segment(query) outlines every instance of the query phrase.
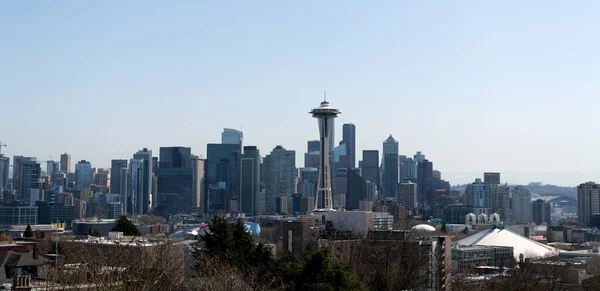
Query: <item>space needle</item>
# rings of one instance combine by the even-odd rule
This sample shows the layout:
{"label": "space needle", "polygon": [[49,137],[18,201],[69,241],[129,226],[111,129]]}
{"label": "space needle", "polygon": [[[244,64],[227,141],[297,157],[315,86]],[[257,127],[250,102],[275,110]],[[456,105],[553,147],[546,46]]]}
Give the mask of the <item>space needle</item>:
{"label": "space needle", "polygon": [[[331,182],[330,144],[334,128],[334,120],[341,112],[330,105],[325,99],[320,105],[319,107],[314,109],[310,112],[314,118],[318,119],[319,130],[320,134],[320,160],[317,185],[317,190],[315,202],[315,210],[312,212],[322,212],[333,211],[332,191]],[[322,198],[322,208],[319,210],[319,203]]]}

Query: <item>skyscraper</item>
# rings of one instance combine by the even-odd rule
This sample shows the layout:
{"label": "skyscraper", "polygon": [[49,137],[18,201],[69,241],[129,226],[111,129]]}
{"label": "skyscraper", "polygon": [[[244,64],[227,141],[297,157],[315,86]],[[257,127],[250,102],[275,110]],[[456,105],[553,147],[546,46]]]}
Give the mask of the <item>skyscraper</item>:
{"label": "skyscraper", "polygon": [[203,214],[204,207],[203,203],[204,201],[204,192],[205,170],[205,162],[206,160],[202,157],[192,155],[191,159],[192,161],[192,166],[194,170],[194,181],[195,203],[195,208],[201,213],[199,214]]}
{"label": "skyscraper", "polygon": [[40,187],[41,167],[35,157],[13,156],[13,184],[17,192],[17,197],[21,202],[29,204],[30,206],[34,206],[36,201],[40,200],[40,192],[39,185]]}
{"label": "skyscraper", "polygon": [[216,213],[227,212],[231,210],[238,211],[237,209],[231,209],[231,201],[235,201],[235,205],[239,199],[240,192],[239,187],[240,169],[239,164],[241,153],[241,144],[207,144],[206,172],[205,177],[205,201],[206,213]]}
{"label": "skyscraper", "polygon": [[159,167],[156,172],[157,182],[157,200],[155,212],[159,215],[164,216],[182,213],[190,213],[194,211],[196,207],[196,191],[194,183],[194,169],[192,162],[191,148],[187,147],[161,147],[159,155]]}
{"label": "skyscraper", "polygon": [[349,159],[349,163],[348,167],[352,168],[356,167],[356,128],[354,124],[343,124],[343,141],[346,146],[347,155]]}
{"label": "skyscraper", "polygon": [[512,196],[512,221],[516,223],[527,223],[531,222],[532,217],[531,213],[532,209],[531,204],[531,193],[529,189],[523,186],[517,186],[513,189]]}
{"label": "skyscraper", "polygon": [[465,195],[466,199],[470,199],[470,201],[466,201],[468,205],[473,205],[473,213],[476,215],[482,214],[491,215],[491,201],[490,197],[489,184],[482,182],[481,179],[476,179],[474,183],[468,184],[467,185],[466,191]]}
{"label": "skyscraper", "polygon": [[133,155],[133,159],[139,160],[143,161],[143,172],[141,178],[141,191],[137,197],[137,208],[138,214],[145,214],[149,213],[149,209],[152,202],[151,199],[152,195],[151,191],[152,187],[152,151],[146,148],[142,149]]}
{"label": "skyscraper", "polygon": [[401,158],[399,162],[400,166],[400,182],[411,181],[416,181],[417,177],[416,172],[416,168],[417,168],[415,160],[411,158],[403,157],[405,158]]}
{"label": "skyscraper", "polygon": [[46,174],[47,176],[51,176],[55,173],[59,171],[60,171],[59,166],[59,162],[53,161],[47,161],[46,164]]}
{"label": "skyscraper", "polygon": [[494,172],[488,172],[484,173],[484,183],[486,183],[492,185],[496,185],[501,184],[500,175],[500,173]]}
{"label": "skyscraper", "polygon": [[126,198],[127,190],[126,186],[124,188],[122,186],[123,182],[126,185],[127,173],[126,171],[124,177],[121,169],[127,169],[128,165],[128,161],[121,159],[112,159],[111,162],[111,176],[110,193],[115,194],[121,194],[121,201],[125,202]]}
{"label": "skyscraper", "polygon": [[373,185],[375,185],[377,192],[380,185],[380,179],[379,156],[379,150],[363,150],[362,159],[362,169],[361,167],[362,176],[365,180],[369,182]]}
{"label": "skyscraper", "polygon": [[241,146],[243,142],[243,133],[240,131],[235,129],[225,128],[224,129],[222,133],[222,144],[238,144]]}
{"label": "skyscraper", "polygon": [[410,182],[401,182],[398,186],[398,195],[397,200],[405,206],[406,210],[410,210],[414,213],[415,210],[419,208],[417,204],[417,198],[418,188],[416,183]]}
{"label": "skyscraper", "polygon": [[311,140],[307,142],[307,152],[320,152],[320,141],[318,140]]}
{"label": "skyscraper", "polygon": [[244,146],[244,152],[241,157],[241,169],[240,188],[241,192],[240,196],[241,200],[240,204],[241,206],[241,211],[249,215],[256,215],[258,212],[258,194],[260,190],[260,167],[261,159],[259,149],[255,146]]}
{"label": "skyscraper", "polygon": [[510,200],[510,190],[508,185],[494,184],[488,184],[490,195],[492,212],[499,214],[501,219],[508,219],[511,217]]}
{"label": "skyscraper", "polygon": [[577,188],[578,215],[578,226],[583,227],[589,227],[590,225],[591,216],[594,214],[600,213],[600,185],[593,182],[585,182],[587,183],[580,184]]}
{"label": "skyscraper", "polygon": [[423,210],[423,214],[427,213],[427,211],[431,210],[431,203],[432,205],[431,197],[432,185],[431,185],[433,177],[433,164],[426,159],[425,159],[418,163],[417,168],[417,178],[418,200],[418,204],[419,208]]}
{"label": "skyscraper", "polygon": [[129,163],[126,186],[127,184],[127,201],[124,201],[124,207],[127,207],[123,210],[128,213],[137,214],[143,214],[143,210],[144,180],[144,161],[141,159],[130,159]]}
{"label": "skyscraper", "polygon": [[5,190],[8,190],[9,168],[10,159],[0,154],[0,193]]}
{"label": "skyscraper", "polygon": [[396,197],[396,188],[398,184],[399,174],[399,166],[398,143],[391,135],[384,141],[383,146],[383,193],[385,197]]}
{"label": "skyscraper", "polygon": [[538,225],[545,223],[548,225],[551,225],[551,206],[549,202],[545,202],[544,199],[538,199],[532,202],[532,221]]}
{"label": "skyscraper", "polygon": [[81,160],[76,164],[75,169],[75,173],[77,177],[76,184],[77,188],[82,189],[87,189],[91,188],[92,181],[93,177],[92,174],[92,166],[90,162],[85,160]]}
{"label": "skyscraper", "polygon": [[347,181],[346,204],[346,210],[355,210],[360,209],[360,201],[367,200],[367,184],[363,177],[361,177],[361,172],[359,168],[355,168],[349,170],[347,174]]}
{"label": "skyscraper", "polygon": [[318,174],[318,168],[300,168],[300,189],[299,191],[302,195],[302,197],[316,197],[317,184]]}
{"label": "skyscraper", "polygon": [[63,154],[61,154],[60,161],[60,171],[67,173],[70,173],[71,171],[71,157],[69,154],[65,153]]}
{"label": "skyscraper", "polygon": [[264,160],[265,166],[265,173],[264,171],[265,179],[266,194],[265,201],[266,207],[265,211],[269,214],[276,213],[277,209],[275,204],[277,197],[294,195],[296,186],[295,183],[296,174],[295,159],[295,151],[286,149],[279,145],[272,150],[270,154],[266,156]]}
{"label": "skyscraper", "polygon": [[330,105],[327,101],[323,101],[318,108],[314,109],[310,112],[314,118],[318,119],[320,135],[320,159],[318,185],[318,190],[315,208],[321,208],[327,211],[333,209],[331,175],[332,177],[332,159],[334,140],[334,120],[341,112]]}

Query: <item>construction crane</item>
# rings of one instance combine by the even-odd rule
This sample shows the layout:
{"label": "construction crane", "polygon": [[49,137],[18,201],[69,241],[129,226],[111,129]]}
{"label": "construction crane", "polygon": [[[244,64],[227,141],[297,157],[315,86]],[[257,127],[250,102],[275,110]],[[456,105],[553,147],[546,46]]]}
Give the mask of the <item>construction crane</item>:
{"label": "construction crane", "polygon": [[0,154],[1,156],[1,151],[2,147],[7,147],[7,145],[2,143],[0,140]]}

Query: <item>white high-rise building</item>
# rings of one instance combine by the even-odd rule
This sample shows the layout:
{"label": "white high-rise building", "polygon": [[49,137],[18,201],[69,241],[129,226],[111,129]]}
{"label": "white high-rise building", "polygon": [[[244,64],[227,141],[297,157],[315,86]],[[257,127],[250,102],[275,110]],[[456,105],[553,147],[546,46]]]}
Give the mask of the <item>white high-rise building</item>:
{"label": "white high-rise building", "polygon": [[527,187],[523,186],[516,186],[512,192],[512,221],[515,223],[529,223],[532,218],[531,210],[532,212],[531,199],[531,192]]}

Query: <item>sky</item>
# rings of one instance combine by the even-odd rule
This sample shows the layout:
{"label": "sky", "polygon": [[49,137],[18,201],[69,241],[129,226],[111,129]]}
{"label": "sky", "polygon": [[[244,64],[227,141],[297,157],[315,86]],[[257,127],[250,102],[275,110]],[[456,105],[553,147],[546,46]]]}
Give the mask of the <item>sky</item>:
{"label": "sky", "polygon": [[504,183],[527,183],[531,181],[571,186],[600,177],[599,93],[600,89],[600,17],[600,1],[293,1],[0,1],[0,141],[9,145],[1,150],[7,155],[37,156],[39,160],[59,160],[60,153],[71,153],[73,161],[86,159],[96,167],[109,167],[111,159],[126,158],[145,146],[158,155],[159,146],[188,146],[198,155],[206,155],[206,143],[218,143],[223,127],[243,128],[245,145],[257,145],[265,156],[278,144],[296,151],[298,167],[302,166],[307,140],[318,139],[317,122],[307,113],[322,101],[324,89],[331,104],[343,113],[336,121],[338,143],[343,122],[357,125],[357,162],[363,149],[379,149],[391,133],[399,142],[400,153],[410,155],[421,150],[451,184],[471,182],[485,171],[502,171]]}

